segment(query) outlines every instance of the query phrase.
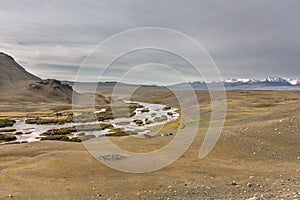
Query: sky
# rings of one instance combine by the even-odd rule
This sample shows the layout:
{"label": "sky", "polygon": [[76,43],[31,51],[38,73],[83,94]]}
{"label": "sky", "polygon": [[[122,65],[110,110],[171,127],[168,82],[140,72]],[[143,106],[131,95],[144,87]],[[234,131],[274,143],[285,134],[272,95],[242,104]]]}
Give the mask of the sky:
{"label": "sky", "polygon": [[[113,81],[117,80],[130,83],[167,84],[189,81],[214,80],[230,78],[249,78],[260,79],[271,76],[276,76],[294,78],[300,78],[300,11],[300,0],[228,0],[224,1],[220,0],[209,1],[173,0],[158,1],[132,0],[123,1],[107,0],[96,1],[86,0],[63,0],[43,1],[35,0],[19,1],[15,0],[7,1],[0,0],[0,51],[9,54],[30,72],[44,78],[54,78],[62,80],[74,80],[89,81]],[[118,38],[118,33],[142,27],[159,27],[163,30],[171,29],[191,38],[201,45],[202,50],[193,49],[188,40],[180,35],[176,38],[172,33],[168,34],[148,31],[138,34]],[[158,45],[165,44],[179,52],[165,51],[158,49],[141,49],[119,57],[120,50],[134,48],[133,43],[144,45],[143,40]],[[182,58],[183,54],[192,59],[199,59],[196,64],[202,75],[197,74],[189,61]],[[115,38],[103,51],[99,51],[99,45],[113,36]],[[110,65],[106,71],[102,73],[107,67],[107,60],[119,58]],[[210,59],[216,64],[218,70],[213,69],[214,65]]]}

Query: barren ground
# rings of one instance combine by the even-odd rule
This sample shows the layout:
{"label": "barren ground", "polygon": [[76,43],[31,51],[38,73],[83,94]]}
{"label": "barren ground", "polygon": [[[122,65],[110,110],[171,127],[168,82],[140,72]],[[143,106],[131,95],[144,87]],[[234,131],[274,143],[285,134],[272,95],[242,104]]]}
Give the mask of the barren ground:
{"label": "barren ground", "polygon": [[[190,148],[175,162],[163,169],[155,172],[140,174],[132,174],[120,172],[107,167],[92,157],[81,143],[76,143],[52,141],[44,141],[24,144],[6,145],[0,145],[0,199],[246,199],[262,195],[266,199],[300,199],[300,191],[300,92],[278,91],[227,91],[227,99],[228,105],[226,122],[221,137],[211,153],[203,159],[198,159],[198,153],[209,122],[210,112],[209,100],[207,92],[198,91],[199,105],[202,113],[201,124],[197,136]],[[123,148],[137,152],[152,151],[169,142],[173,138],[170,136],[139,139],[130,137],[113,138],[112,140]],[[133,96],[134,100],[177,105],[176,99],[167,91],[162,90],[148,89],[139,91]],[[32,115],[37,113],[9,111],[1,113],[1,117]],[[174,128],[175,124],[166,124],[162,131]],[[110,92],[102,90],[105,95]]]}

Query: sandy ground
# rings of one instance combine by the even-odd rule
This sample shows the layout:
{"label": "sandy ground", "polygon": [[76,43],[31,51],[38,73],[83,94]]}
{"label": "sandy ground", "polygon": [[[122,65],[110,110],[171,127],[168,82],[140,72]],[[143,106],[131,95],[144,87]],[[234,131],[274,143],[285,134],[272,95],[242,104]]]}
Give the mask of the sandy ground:
{"label": "sandy ground", "polygon": [[[46,141],[22,144],[0,146],[0,199],[250,199],[300,199],[300,103],[300,92],[258,91],[236,91],[228,93],[228,112],[225,126],[220,139],[211,153],[203,159],[198,158],[199,148],[206,132],[208,115],[207,95],[199,93],[200,108],[205,112],[197,136],[190,148],[176,161],[164,169],[152,173],[134,174],[120,172],[107,167],[90,155],[81,143],[73,143],[50,141]],[[121,147],[136,152],[152,151],[169,142],[173,138],[171,136],[140,139],[131,137],[113,138],[112,140]],[[176,104],[174,100],[162,91],[161,94],[163,101]],[[139,101],[143,100],[144,93],[138,93],[135,98]],[[147,101],[152,101],[150,97]],[[150,96],[155,98],[154,94]]]}

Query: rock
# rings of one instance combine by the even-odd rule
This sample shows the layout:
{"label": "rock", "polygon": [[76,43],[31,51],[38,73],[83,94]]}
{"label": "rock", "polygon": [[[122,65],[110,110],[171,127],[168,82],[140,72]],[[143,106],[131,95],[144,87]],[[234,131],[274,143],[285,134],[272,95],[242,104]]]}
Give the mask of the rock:
{"label": "rock", "polygon": [[235,180],[233,181],[232,181],[231,185],[235,186],[238,185]]}
{"label": "rock", "polygon": [[252,187],[253,185],[253,184],[249,182],[248,184],[247,182],[247,187]]}
{"label": "rock", "polygon": [[37,83],[33,83],[29,85],[30,89],[41,89],[41,85],[35,84]]}
{"label": "rock", "polygon": [[173,116],[173,113],[171,112],[167,112],[167,115],[172,116]]}
{"label": "rock", "polygon": [[127,156],[118,154],[107,154],[109,155],[104,155],[99,157],[100,160],[105,161],[113,161],[122,160],[127,158]]}

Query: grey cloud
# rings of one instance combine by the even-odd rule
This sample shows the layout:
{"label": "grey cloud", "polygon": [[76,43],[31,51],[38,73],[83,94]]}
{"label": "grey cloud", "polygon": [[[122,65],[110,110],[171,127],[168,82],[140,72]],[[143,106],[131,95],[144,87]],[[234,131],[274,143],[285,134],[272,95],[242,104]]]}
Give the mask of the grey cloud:
{"label": "grey cloud", "polygon": [[[112,35],[124,30],[138,27],[151,26],[165,27],[177,30],[189,35],[204,45],[215,61],[225,78],[230,77],[262,78],[266,76],[289,76],[293,78],[300,78],[299,58],[300,48],[300,36],[299,18],[300,2],[295,0],[283,1],[284,0],[248,1],[238,0],[218,1],[142,1],[135,0],[129,1],[78,1],[46,1],[29,0],[25,1],[1,1],[0,16],[1,27],[0,32],[0,50],[11,54],[19,61],[27,64],[27,68],[38,75],[47,76],[47,71],[52,70],[54,75],[62,79],[73,79],[76,74],[74,70],[78,67],[91,50],[100,42]],[[191,80],[197,79],[181,60],[155,55],[144,58],[137,54],[129,58],[125,59],[116,64],[115,70],[109,74],[108,79],[122,71],[126,70],[125,66],[129,64],[136,65],[145,62],[162,62],[178,68],[184,68],[186,74],[190,75]],[[87,78],[92,71],[103,64],[95,59],[94,64],[86,74]],[[66,70],[70,72],[65,78],[60,72]],[[148,69],[157,72],[158,66]],[[214,79],[213,73],[209,79]],[[95,76],[92,72],[89,76]],[[174,79],[169,78],[171,83]],[[75,66],[70,68],[64,66]],[[186,48],[182,43],[182,48]]]}

